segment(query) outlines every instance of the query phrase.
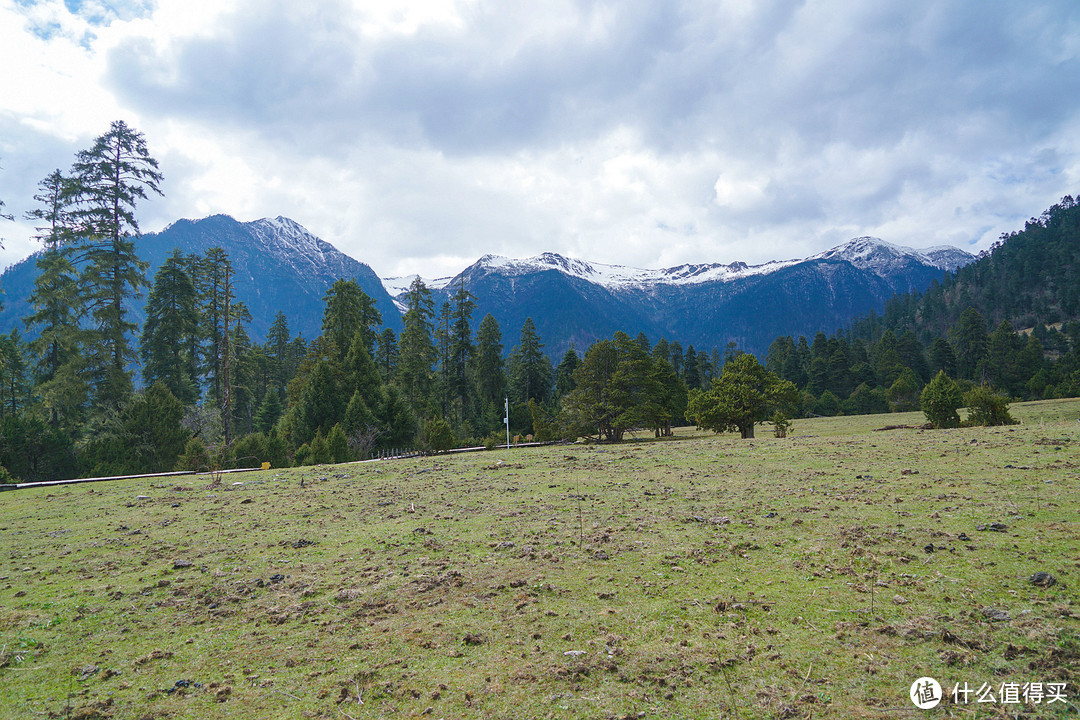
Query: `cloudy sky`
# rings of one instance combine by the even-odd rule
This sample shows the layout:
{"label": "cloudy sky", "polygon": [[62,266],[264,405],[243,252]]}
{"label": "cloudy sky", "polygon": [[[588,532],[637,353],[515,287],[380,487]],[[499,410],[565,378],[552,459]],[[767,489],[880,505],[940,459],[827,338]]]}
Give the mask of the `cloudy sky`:
{"label": "cloudy sky", "polygon": [[[225,213],[242,220],[287,215],[385,276],[418,272],[429,277],[456,272],[486,252],[521,257],[549,251],[601,262],[656,268],[687,262],[755,262],[805,256],[863,234],[914,247],[950,244],[978,251],[1080,186],[1080,5],[1073,0],[710,0],[460,0],[119,0],[0,0],[0,198],[17,217],[33,207],[34,186],[53,169],[69,169],[75,154],[120,118],[144,133],[165,177],[165,197],[144,203],[138,211],[143,231],[159,230],[176,219]],[[33,250],[28,223],[0,221],[0,265],[16,261]]]}

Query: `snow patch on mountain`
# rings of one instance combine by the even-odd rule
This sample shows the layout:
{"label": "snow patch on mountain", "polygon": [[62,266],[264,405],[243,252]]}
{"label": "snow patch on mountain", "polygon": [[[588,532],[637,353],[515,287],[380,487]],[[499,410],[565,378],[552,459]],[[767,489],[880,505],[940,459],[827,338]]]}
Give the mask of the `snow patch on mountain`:
{"label": "snow patch on mountain", "polygon": [[973,261],[974,256],[955,247],[937,246],[921,250],[895,245],[878,238],[866,236],[853,239],[844,244],[815,255],[807,259],[835,259],[844,260],[861,269],[868,270],[885,277],[904,265],[915,262],[951,272]]}
{"label": "snow patch on mountain", "polygon": [[477,263],[475,267],[495,270],[506,276],[518,276],[552,270],[609,288],[640,288],[664,284],[671,285],[682,285],[731,280],[752,275],[769,273],[801,261],[779,261],[753,266],[740,262],[729,264],[687,264],[665,269],[645,269],[591,262],[566,257],[555,253],[548,252],[531,258],[517,259],[494,255],[485,255]]}
{"label": "snow patch on mountain", "polygon": [[[913,262],[951,272],[973,261],[974,256],[955,247],[939,246],[920,250],[895,245],[874,237],[861,237],[808,258],[774,261],[751,266],[743,262],[687,264],[661,269],[645,269],[585,261],[550,252],[527,258],[512,258],[491,254],[485,255],[463,273],[490,272],[509,277],[518,277],[543,272],[554,271],[614,290],[625,289],[646,289],[663,285],[687,286],[716,282],[726,282],[757,275],[764,275],[805,262],[816,260],[842,260],[886,278]],[[418,275],[382,279],[384,286],[401,308],[404,293]],[[456,278],[439,278],[433,280],[423,279],[430,289],[444,289]]]}

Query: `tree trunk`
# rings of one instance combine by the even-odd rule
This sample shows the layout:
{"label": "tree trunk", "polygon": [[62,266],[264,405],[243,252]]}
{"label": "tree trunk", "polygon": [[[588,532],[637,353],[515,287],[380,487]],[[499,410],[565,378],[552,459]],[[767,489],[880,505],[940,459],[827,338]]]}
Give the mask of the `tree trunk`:
{"label": "tree trunk", "polygon": [[754,438],[754,422],[744,426],[740,426],[741,437],[744,439],[750,439]]}

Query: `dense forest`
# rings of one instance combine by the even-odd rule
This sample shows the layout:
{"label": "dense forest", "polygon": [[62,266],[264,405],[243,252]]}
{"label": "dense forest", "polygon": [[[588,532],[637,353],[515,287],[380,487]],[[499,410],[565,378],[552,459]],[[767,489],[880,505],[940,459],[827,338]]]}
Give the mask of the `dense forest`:
{"label": "dense forest", "polygon": [[[460,285],[439,308],[419,279],[410,288],[400,336],[385,326],[374,303],[353,280],[339,279],[325,293],[321,333],[311,340],[291,334],[287,315],[279,310],[263,345],[250,340],[248,309],[234,298],[231,262],[220,247],[199,255],[173,254],[150,279],[130,240],[138,233],[136,205],[158,190],[162,178],[140,132],[116,122],[90,149],[78,154],[69,173],[54,172],[40,182],[33,218],[43,247],[27,325],[28,343],[17,330],[0,339],[0,478],[23,481],[223,467],[282,466],[339,462],[410,449],[431,451],[505,441],[504,402],[508,402],[510,434],[543,440],[587,436],[617,442],[632,428],[647,428],[661,436],[689,420],[714,429],[739,429],[746,437],[764,417],[749,413],[735,420],[717,413],[718,402],[735,387],[775,399],[780,427],[788,417],[917,410],[924,390],[941,370],[966,390],[984,386],[1023,399],[1080,395],[1080,284],[1075,263],[1080,207],[1069,197],[997,244],[993,251],[923,293],[897,296],[880,316],[870,315],[829,336],[776,338],[762,364],[733,345],[701,351],[674,340],[619,333],[578,353],[573,347],[553,364],[531,319],[525,320],[510,348],[493,316],[474,319],[475,298]],[[146,321],[138,328],[123,301],[148,289]]]}

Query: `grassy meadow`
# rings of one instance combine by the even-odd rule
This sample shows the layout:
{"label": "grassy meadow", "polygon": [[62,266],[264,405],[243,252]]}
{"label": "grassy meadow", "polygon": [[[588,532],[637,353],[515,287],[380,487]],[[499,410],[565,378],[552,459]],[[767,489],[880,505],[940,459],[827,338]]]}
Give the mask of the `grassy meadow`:
{"label": "grassy meadow", "polygon": [[[1014,404],[1020,426],[932,431],[875,428],[924,422],[921,414],[799,420],[787,439],[775,439],[764,426],[753,441],[684,429],[672,440],[549,447],[226,475],[117,481],[0,492],[0,717],[21,718],[780,718],[1076,717],[1080,696],[1080,400]],[[1068,702],[946,704],[919,711],[907,696],[913,680],[934,676],[948,692],[955,684],[1067,682]],[[1035,572],[1050,572],[1058,582],[1046,588],[1028,581]]]}

